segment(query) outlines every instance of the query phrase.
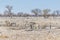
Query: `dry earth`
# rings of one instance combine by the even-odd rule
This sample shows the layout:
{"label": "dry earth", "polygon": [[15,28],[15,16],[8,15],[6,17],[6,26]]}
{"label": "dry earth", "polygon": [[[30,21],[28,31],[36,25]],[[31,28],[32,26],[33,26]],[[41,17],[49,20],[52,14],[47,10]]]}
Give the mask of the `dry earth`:
{"label": "dry earth", "polygon": [[30,31],[18,30],[11,30],[6,27],[0,27],[0,40],[60,40],[60,29],[49,30],[45,30],[35,31]]}
{"label": "dry earth", "polygon": [[[20,30],[13,30],[9,28],[11,27],[5,26],[1,26],[0,29],[0,40],[60,40],[60,29],[54,29],[53,27],[60,27],[60,18],[58,17],[53,19],[52,17],[51,17],[47,19],[45,19],[41,17],[28,17],[30,18],[26,17],[19,17],[21,18],[17,17],[18,18],[15,17],[11,19],[12,18],[6,17],[8,18],[2,17],[0,17],[1,21],[0,19],[0,25],[5,25],[6,24],[5,21],[16,22],[18,25],[19,23],[20,28],[22,24],[23,25],[27,22],[25,21],[29,22],[33,21],[31,22],[36,22],[38,24],[42,27],[44,25],[48,25],[48,27],[51,23],[52,27],[52,29],[50,30],[46,29],[42,29],[37,31],[25,31],[24,29]],[[16,26],[16,28],[17,28],[17,27]]]}

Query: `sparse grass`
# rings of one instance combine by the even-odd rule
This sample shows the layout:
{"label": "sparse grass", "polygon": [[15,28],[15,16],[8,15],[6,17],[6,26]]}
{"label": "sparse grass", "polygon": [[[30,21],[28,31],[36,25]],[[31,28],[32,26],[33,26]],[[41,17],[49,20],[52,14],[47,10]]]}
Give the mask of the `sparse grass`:
{"label": "sparse grass", "polygon": [[[37,17],[32,17],[32,18],[30,18],[28,20],[25,17],[15,18],[14,19],[12,18],[11,20],[10,18],[0,18],[1,20],[0,20],[0,23],[2,21],[2,23],[1,24],[5,24],[5,22],[6,20],[9,20],[10,22],[16,22],[16,24],[19,24],[19,27],[11,27],[9,26],[9,28],[8,28],[8,26],[5,27],[4,25],[3,27],[0,27],[0,31],[2,32],[3,35],[0,36],[0,38],[4,39],[3,38],[8,38],[12,40],[13,39],[13,40],[16,40],[16,38],[13,38],[13,37],[17,37],[17,40],[21,39],[21,40],[26,40],[29,39],[29,40],[32,39],[32,40],[36,40],[36,37],[38,38],[38,40],[40,40],[40,39],[43,40],[43,39],[46,39],[49,40],[49,39],[47,39],[48,37],[47,37],[48,35],[47,34],[48,34],[48,30],[41,30],[41,31],[25,31],[22,29],[21,30],[15,30],[15,28],[17,29],[19,29],[19,27],[22,27],[23,26],[24,27],[25,25],[24,25],[27,20],[28,22],[34,22],[37,23],[38,25],[41,25],[39,27],[43,28],[43,29],[46,27],[47,24],[49,26],[50,24],[52,24],[52,26],[56,26],[57,27],[60,26],[59,24],[60,24],[59,20],[60,21],[60,19],[53,19],[52,18],[50,19],[49,17],[48,19],[41,18],[39,17],[37,18]],[[58,29],[55,30],[54,28],[53,30],[51,31],[51,34],[52,36],[55,36],[56,40],[58,40],[60,38],[60,34],[59,33],[60,33],[60,30]],[[36,29],[39,29],[36,27],[36,25],[34,26],[35,27],[34,29],[36,30]],[[11,30],[9,28],[14,29],[14,30]],[[16,36],[16,34],[20,36]],[[31,38],[32,36],[33,38]],[[23,39],[24,37],[25,39]],[[59,25],[57,26],[57,25]],[[37,36],[37,35],[39,35]],[[57,23],[57,24],[56,24]],[[8,29],[8,30],[7,30]],[[36,35],[36,36],[35,36]],[[12,37],[11,37],[12,36]]]}

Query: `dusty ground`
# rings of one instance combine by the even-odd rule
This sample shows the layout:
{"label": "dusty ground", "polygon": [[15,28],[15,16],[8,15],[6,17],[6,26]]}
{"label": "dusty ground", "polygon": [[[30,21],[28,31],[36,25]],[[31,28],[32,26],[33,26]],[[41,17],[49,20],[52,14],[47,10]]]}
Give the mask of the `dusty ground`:
{"label": "dusty ground", "polygon": [[55,19],[51,18],[46,19],[39,17],[31,17],[27,18],[29,17],[24,18],[26,17],[22,17],[18,18],[20,17],[16,18],[12,18],[12,19],[8,17],[7,18],[3,17],[0,17],[1,21],[0,19],[0,25],[3,25],[3,26],[3,27],[0,26],[0,40],[60,40],[60,29],[56,29],[46,30],[47,29],[43,30],[35,31],[30,31],[18,30],[14,30],[8,29],[11,27],[8,27],[4,26],[6,24],[5,22],[6,20],[11,22],[15,22],[20,25],[24,25],[23,24],[27,22],[25,21],[32,22],[30,21],[35,22],[38,24],[42,27],[44,25],[50,25],[51,24],[53,28],[53,26],[56,27],[60,27],[60,18],[53,18]]}
{"label": "dusty ground", "polygon": [[0,27],[0,40],[60,40],[60,29],[49,30],[45,30],[35,31],[30,31],[18,30],[11,30],[6,27]]}
{"label": "dusty ground", "polygon": [[52,17],[44,19],[43,17],[12,17],[14,18],[6,17],[0,17],[1,21],[0,19],[0,25],[2,25],[6,24],[5,21],[13,22],[20,26],[24,26],[24,24],[26,24],[30,22],[34,22],[42,27],[42,26],[47,25],[49,26],[51,23],[51,26],[56,27],[56,26],[60,27],[60,17],[56,17],[54,18]]}

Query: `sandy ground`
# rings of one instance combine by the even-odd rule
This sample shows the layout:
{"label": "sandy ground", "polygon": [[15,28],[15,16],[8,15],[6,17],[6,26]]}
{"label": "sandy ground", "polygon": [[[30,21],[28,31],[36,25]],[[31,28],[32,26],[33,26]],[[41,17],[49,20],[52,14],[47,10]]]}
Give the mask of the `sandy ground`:
{"label": "sandy ground", "polygon": [[[43,30],[35,31],[30,31],[18,30],[14,30],[8,29],[11,27],[9,27],[3,26],[5,27],[0,27],[0,40],[60,40],[60,29],[56,29],[46,30],[47,29]],[[5,25],[6,24],[5,21],[16,22],[17,25],[18,23],[21,27],[22,24],[24,27],[24,23],[28,22],[26,21],[30,22],[33,21],[31,22],[36,22],[38,24],[42,27],[44,25],[50,25],[50,24],[55,27],[60,27],[60,18],[53,18],[55,19],[51,18],[46,19],[39,17],[35,18],[37,17],[31,17],[27,18],[29,17],[24,18],[26,17],[22,17],[18,18],[20,17],[16,18],[11,18],[13,19],[6,17],[8,18],[2,17],[0,17],[1,21],[0,19],[0,25]]]}
{"label": "sandy ground", "polygon": [[47,30],[34,31],[30,31],[18,30],[13,30],[9,29],[6,27],[0,27],[0,40],[60,40],[60,29]]}
{"label": "sandy ground", "polygon": [[42,26],[47,25],[48,27],[51,23],[51,26],[55,26],[53,27],[57,26],[60,27],[60,18],[59,17],[55,18],[52,18],[54,17],[44,19],[43,17],[15,17],[11,18],[7,17],[0,17],[1,21],[0,19],[0,25],[2,25],[6,24],[5,21],[9,21],[10,22],[15,23],[20,26],[24,26],[24,24],[28,24],[30,22],[34,22],[42,27]]}

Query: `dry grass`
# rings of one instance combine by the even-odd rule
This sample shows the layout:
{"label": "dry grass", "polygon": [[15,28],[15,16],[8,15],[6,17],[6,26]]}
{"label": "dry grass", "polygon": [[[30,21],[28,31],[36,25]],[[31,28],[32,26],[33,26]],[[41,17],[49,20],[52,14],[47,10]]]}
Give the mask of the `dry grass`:
{"label": "dry grass", "polygon": [[[60,40],[60,29],[54,29],[50,30],[50,34],[49,31],[45,29],[44,31],[44,29],[39,31],[31,31],[17,30],[13,30],[9,29],[12,27],[5,26],[1,26],[0,28],[0,32],[1,36],[0,34],[0,40]],[[0,18],[1,20],[0,19],[0,24],[3,24],[1,25],[6,24],[5,21],[8,20],[10,21],[8,22],[16,22],[17,25],[19,25],[19,27],[24,26],[24,25],[26,22],[27,20],[28,24],[30,22],[34,22],[38,24],[39,25],[41,26],[39,27],[45,27],[43,26],[48,25],[48,27],[51,23],[52,27],[54,26],[55,27],[59,27],[60,25],[59,26],[60,22],[59,23],[60,19],[56,19],[50,18],[46,19],[39,17],[31,17],[33,18],[29,17],[29,19],[22,17],[18,18],[20,17],[17,18],[11,18],[13,19],[9,18]],[[36,26],[37,26],[37,25],[36,24]],[[16,26],[16,28],[17,28],[17,27]]]}

